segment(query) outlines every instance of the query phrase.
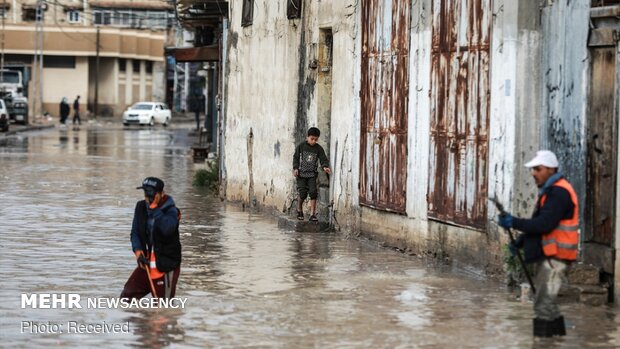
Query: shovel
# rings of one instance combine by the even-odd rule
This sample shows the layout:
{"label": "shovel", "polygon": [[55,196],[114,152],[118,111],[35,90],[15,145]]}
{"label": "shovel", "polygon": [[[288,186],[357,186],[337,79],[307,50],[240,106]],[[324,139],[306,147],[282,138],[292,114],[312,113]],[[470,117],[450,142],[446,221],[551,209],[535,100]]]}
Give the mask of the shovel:
{"label": "shovel", "polygon": [[145,268],[144,268],[147,274],[147,276],[149,280],[150,285],[153,297],[156,298],[158,298],[154,284],[150,274],[150,270],[149,265],[145,265]]}
{"label": "shovel", "polygon": [[[533,282],[528,270],[525,265],[523,258],[518,250],[516,255],[524,272],[529,283],[532,291],[535,295],[536,290]],[[495,198],[489,198],[490,201],[494,203],[498,211],[503,215],[508,214],[504,209],[502,204]],[[504,228],[506,232],[507,232],[512,243],[515,244],[515,240],[512,233],[511,229],[507,228]]]}

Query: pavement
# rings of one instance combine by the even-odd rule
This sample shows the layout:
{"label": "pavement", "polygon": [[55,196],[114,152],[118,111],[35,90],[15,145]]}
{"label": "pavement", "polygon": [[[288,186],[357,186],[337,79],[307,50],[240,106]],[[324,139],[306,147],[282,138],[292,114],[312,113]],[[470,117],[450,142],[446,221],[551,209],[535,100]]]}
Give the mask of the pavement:
{"label": "pavement", "polygon": [[24,125],[14,124],[10,124],[9,131],[0,133],[0,135],[4,135],[7,136],[30,131],[34,131],[52,128],[54,127],[54,122],[45,121],[43,122]]}

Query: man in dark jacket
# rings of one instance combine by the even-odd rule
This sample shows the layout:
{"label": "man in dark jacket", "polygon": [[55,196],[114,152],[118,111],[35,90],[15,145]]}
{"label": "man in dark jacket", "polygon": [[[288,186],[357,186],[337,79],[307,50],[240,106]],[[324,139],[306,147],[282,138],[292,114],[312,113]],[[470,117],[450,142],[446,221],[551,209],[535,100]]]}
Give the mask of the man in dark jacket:
{"label": "man in dark jacket", "polygon": [[510,247],[514,254],[518,249],[523,248],[525,263],[535,263],[536,267],[535,287],[536,291],[534,307],[536,317],[534,321],[534,335],[545,337],[556,335],[566,335],[564,319],[557,304],[557,295],[562,283],[566,278],[566,271],[570,263],[576,259],[579,239],[578,222],[578,204],[576,195],[572,187],[558,171],[559,164],[555,154],[550,151],[543,150],[537,152],[537,156],[524,166],[531,168],[533,177],[539,190],[539,194],[534,214],[531,219],[525,219],[514,217],[509,214],[501,215],[498,220],[499,225],[505,228],[513,228],[523,232]]}
{"label": "man in dark jacket", "polygon": [[132,246],[138,265],[127,281],[121,294],[121,298],[141,298],[152,292],[151,285],[152,280],[157,297],[166,298],[174,297],[177,283],[180,274],[181,250],[179,231],[180,212],[177,208],[172,198],[164,193],[164,183],[161,179],[153,177],[147,177],[139,188],[144,190],[145,199],[138,202],[135,209],[130,237]]}
{"label": "man in dark jacket", "polygon": [[78,95],[74,101],[73,105],[74,113],[73,120],[73,124],[75,125],[77,120],[78,125],[81,125],[80,108],[80,96]]}

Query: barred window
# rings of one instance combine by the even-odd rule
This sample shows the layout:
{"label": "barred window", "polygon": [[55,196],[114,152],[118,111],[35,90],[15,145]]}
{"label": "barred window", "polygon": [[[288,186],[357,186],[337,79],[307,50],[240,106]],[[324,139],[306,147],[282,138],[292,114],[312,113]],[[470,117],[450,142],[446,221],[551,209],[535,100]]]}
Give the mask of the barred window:
{"label": "barred window", "polygon": [[77,23],[81,22],[81,19],[80,12],[75,10],[72,10],[67,12],[67,21],[70,23]]}

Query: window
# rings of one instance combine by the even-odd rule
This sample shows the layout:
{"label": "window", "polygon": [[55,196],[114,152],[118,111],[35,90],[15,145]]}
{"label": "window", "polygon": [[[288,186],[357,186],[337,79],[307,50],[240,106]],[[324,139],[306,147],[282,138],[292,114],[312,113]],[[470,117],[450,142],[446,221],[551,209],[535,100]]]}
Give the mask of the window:
{"label": "window", "polygon": [[243,0],[242,15],[242,19],[241,26],[244,27],[252,25],[253,19],[253,14],[254,0]]}
{"label": "window", "polygon": [[290,19],[296,19],[301,18],[302,8],[302,0],[287,0],[287,18]]}
{"label": "window", "polygon": [[117,11],[113,17],[112,22],[112,24],[124,27],[135,27],[139,26],[139,21],[136,14],[130,11]]}
{"label": "window", "polygon": [[140,60],[134,60],[132,61],[133,67],[133,72],[139,72],[140,70]]}
{"label": "window", "polygon": [[43,59],[43,68],[58,68],[75,69],[76,61],[74,56],[49,56],[45,55]]}
{"label": "window", "polygon": [[146,73],[148,74],[152,74],[153,68],[153,62],[151,61],[147,61],[145,62],[146,68]]}
{"label": "window", "polygon": [[121,72],[125,72],[126,70],[126,59],[122,59],[122,58],[118,60],[119,64],[119,71]]}
{"label": "window", "polygon": [[[30,22],[38,20],[37,19],[37,12],[35,8],[22,8],[22,20],[26,22]],[[41,11],[41,15],[43,14]]]}
{"label": "window", "polygon": [[80,11],[72,10],[67,12],[67,21],[70,23],[80,23],[81,21]]}
{"label": "window", "polygon": [[105,11],[95,10],[97,11],[93,11],[93,20],[94,24],[99,25],[111,25],[112,13],[111,11]]}
{"label": "window", "polygon": [[149,11],[146,13],[147,21],[146,26],[151,27],[161,28],[167,26],[167,13],[163,11]]}

